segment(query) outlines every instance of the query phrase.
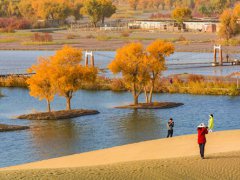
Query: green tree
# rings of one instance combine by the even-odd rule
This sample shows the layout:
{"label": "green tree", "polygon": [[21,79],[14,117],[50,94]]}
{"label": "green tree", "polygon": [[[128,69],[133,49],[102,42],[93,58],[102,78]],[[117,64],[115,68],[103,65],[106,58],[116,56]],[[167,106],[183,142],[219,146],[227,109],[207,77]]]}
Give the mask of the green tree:
{"label": "green tree", "polygon": [[75,3],[71,10],[72,10],[72,15],[77,19],[78,19],[82,18],[81,9],[83,6],[83,4],[81,3]]}
{"label": "green tree", "polygon": [[91,22],[94,26],[95,27],[97,27],[97,23],[101,20],[102,14],[102,10],[101,3],[97,0],[86,0],[83,5],[83,8],[81,10],[82,13],[86,15],[87,15]]}
{"label": "green tree", "polygon": [[172,12],[172,18],[176,20],[179,24],[183,25],[183,21],[191,18],[192,17],[191,15],[192,13],[190,9],[189,8],[179,7],[180,8],[175,8]]}
{"label": "green tree", "polygon": [[228,6],[229,5],[227,0],[211,0],[210,2],[213,9],[214,9],[214,13],[219,14],[220,14],[224,11],[223,10],[227,8]]}
{"label": "green tree", "polygon": [[20,13],[18,7],[18,2],[13,0],[1,0],[0,3],[0,16],[4,17],[19,16],[20,16]]}
{"label": "green tree", "polygon": [[116,6],[114,5],[113,4],[111,0],[100,0],[101,8],[101,12],[102,10],[101,16],[102,24],[104,24],[104,21],[106,17],[107,17],[107,18],[112,16],[116,11]]}
{"label": "green tree", "polygon": [[47,20],[62,20],[66,18],[70,15],[70,11],[69,7],[65,4],[57,3],[58,2],[54,2],[48,1],[50,2],[45,2],[43,6],[44,11],[43,9],[42,13],[43,11],[42,17]]}

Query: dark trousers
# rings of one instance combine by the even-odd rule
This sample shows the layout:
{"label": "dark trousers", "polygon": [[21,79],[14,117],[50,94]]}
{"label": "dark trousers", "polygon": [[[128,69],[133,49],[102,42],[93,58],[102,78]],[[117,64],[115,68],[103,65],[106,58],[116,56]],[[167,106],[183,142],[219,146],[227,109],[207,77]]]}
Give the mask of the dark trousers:
{"label": "dark trousers", "polygon": [[170,137],[174,136],[173,135],[173,128],[172,130],[168,130],[167,138]]}
{"label": "dark trousers", "polygon": [[200,152],[201,157],[204,157],[204,155],[205,143],[201,144],[199,144]]}

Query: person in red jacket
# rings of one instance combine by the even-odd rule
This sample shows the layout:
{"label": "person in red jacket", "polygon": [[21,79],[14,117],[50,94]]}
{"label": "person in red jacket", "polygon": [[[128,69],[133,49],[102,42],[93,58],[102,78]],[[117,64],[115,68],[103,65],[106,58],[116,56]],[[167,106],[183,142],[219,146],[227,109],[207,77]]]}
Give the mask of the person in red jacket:
{"label": "person in red jacket", "polygon": [[198,143],[199,145],[201,158],[204,159],[204,151],[206,142],[206,138],[205,135],[208,134],[208,128],[204,125],[206,124],[202,123],[198,126],[197,130],[198,132]]}

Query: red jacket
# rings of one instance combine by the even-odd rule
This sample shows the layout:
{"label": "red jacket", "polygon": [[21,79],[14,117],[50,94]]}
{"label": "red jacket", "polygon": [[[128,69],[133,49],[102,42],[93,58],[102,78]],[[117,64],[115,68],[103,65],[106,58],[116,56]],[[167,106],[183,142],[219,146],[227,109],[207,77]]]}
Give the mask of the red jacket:
{"label": "red jacket", "polygon": [[206,139],[205,134],[208,134],[208,132],[207,128],[199,128],[197,129],[198,133],[198,144],[202,144],[206,143]]}

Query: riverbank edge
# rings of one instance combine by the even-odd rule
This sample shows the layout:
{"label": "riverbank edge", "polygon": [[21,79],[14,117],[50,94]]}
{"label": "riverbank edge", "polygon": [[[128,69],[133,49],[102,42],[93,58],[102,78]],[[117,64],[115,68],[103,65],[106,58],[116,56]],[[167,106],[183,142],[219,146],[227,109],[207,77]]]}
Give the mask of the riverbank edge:
{"label": "riverbank edge", "polygon": [[123,106],[118,106],[113,108],[126,109],[165,109],[178,107],[184,105],[183,103],[171,102],[155,102],[151,103],[140,103],[136,105],[132,104]]}
{"label": "riverbank edge", "polygon": [[[154,89],[154,93],[184,94],[199,95],[224,96],[240,96],[240,91],[237,87],[237,79],[235,78],[229,79],[229,82],[224,80],[228,77],[224,76],[212,76],[192,74],[186,74],[178,74],[172,75],[159,79],[156,84],[157,89]],[[107,78],[103,76],[98,76],[97,80],[93,83],[83,83],[81,88],[78,90],[88,90],[120,92],[127,92],[128,88],[124,84],[123,80],[120,78]],[[28,88],[26,81],[27,77],[10,76],[6,77],[0,77],[0,88]],[[172,79],[173,83],[171,84],[169,79]]]}
{"label": "riverbank edge", "polygon": [[[0,47],[0,51],[55,51],[60,49],[62,47],[56,48],[48,48],[50,47],[44,48],[39,48],[39,44],[36,48],[4,48]],[[176,49],[175,52],[179,52],[196,53],[212,53],[213,51],[212,49],[198,50],[190,50],[192,51],[182,49],[180,50]],[[82,48],[83,51],[93,51],[105,52],[107,51],[114,52],[119,48],[108,49],[110,48],[103,49],[105,48],[93,49]],[[234,50],[232,51],[228,50],[229,53],[236,54],[240,53],[240,50]],[[229,46],[230,48],[232,47],[236,47],[234,46]],[[74,45],[73,43],[72,45]]]}
{"label": "riverbank edge", "polygon": [[[112,165],[112,164],[129,162],[147,160],[158,160],[162,159],[169,160],[174,158],[189,157],[197,156],[201,159],[199,155],[199,148],[197,142],[197,134],[192,134],[188,135],[178,136],[171,138],[167,138],[152,140],[117,146],[110,148],[102,149],[83,153],[65,156],[51,159],[34,162],[5,168],[0,168],[0,171],[13,170],[45,169],[71,168],[82,167],[92,167],[100,165]],[[207,139],[206,152],[205,151],[206,159],[209,155],[213,154],[229,152],[240,151],[240,128],[235,130],[227,130],[214,132],[207,135]]]}
{"label": "riverbank edge", "polygon": [[28,126],[24,126],[14,125],[0,124],[0,132],[6,132],[13,131],[26,130],[31,128]]}
{"label": "riverbank edge", "polygon": [[19,119],[36,120],[57,120],[73,118],[82,116],[91,115],[95,115],[100,113],[99,111],[95,110],[76,109],[75,109],[71,110],[64,110],[48,112],[43,112],[28,114],[20,115],[15,118]]}

